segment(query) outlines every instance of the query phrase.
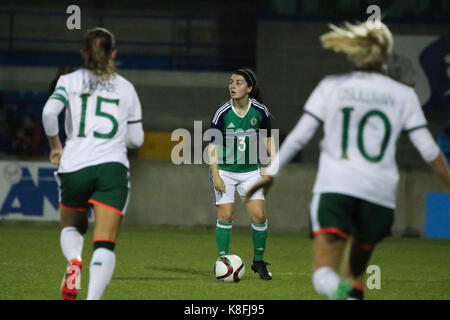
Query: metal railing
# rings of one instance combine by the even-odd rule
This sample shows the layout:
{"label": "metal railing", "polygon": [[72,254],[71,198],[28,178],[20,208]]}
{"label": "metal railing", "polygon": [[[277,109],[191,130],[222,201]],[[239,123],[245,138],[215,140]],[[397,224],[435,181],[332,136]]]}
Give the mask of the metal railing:
{"label": "metal railing", "polygon": [[[206,21],[215,23],[219,23],[229,21],[240,21],[239,18],[233,17],[180,16],[180,15],[131,14],[96,12],[90,12],[88,13],[82,12],[82,18],[90,18],[90,21],[96,21],[96,26],[104,27],[108,27],[106,22],[111,18],[128,20],[141,19],[146,19],[150,23],[155,20],[171,20],[184,26],[184,34],[179,41],[165,41],[135,40],[117,39],[117,46],[128,46],[135,47],[138,53],[140,47],[153,47],[174,48],[178,49],[177,53],[172,53],[170,58],[173,60],[177,58],[201,58],[192,53],[192,50],[198,48],[207,50],[209,49],[219,51],[216,56],[222,60],[227,60],[220,51],[226,49],[239,49],[245,52],[254,52],[251,56],[247,54],[243,60],[255,60],[256,44],[256,36],[252,39],[232,39],[220,39],[214,42],[204,42],[192,41],[194,29],[192,24],[197,21]],[[81,44],[81,39],[74,39],[63,37],[55,37],[44,35],[26,37],[17,35],[15,31],[17,27],[16,24],[17,19],[27,16],[44,16],[53,17],[57,16],[66,19],[69,15],[64,12],[32,10],[0,10],[0,16],[6,16],[8,21],[8,30],[4,36],[0,36],[0,43],[7,43],[7,51],[12,52],[16,50],[16,43],[39,43],[43,45],[56,43],[67,44]],[[256,31],[256,20],[247,20],[239,23],[252,24]],[[208,56],[214,58],[214,53],[207,55]]]}

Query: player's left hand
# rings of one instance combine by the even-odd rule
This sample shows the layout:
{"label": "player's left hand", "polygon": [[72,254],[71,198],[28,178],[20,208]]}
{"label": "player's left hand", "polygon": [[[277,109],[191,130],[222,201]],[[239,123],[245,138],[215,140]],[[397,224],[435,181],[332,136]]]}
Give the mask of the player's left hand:
{"label": "player's left hand", "polygon": [[268,193],[268,192],[274,181],[274,180],[273,176],[263,175],[261,179],[248,190],[245,196],[245,202],[248,202],[252,195],[256,192],[261,188],[263,188],[263,192],[265,197]]}

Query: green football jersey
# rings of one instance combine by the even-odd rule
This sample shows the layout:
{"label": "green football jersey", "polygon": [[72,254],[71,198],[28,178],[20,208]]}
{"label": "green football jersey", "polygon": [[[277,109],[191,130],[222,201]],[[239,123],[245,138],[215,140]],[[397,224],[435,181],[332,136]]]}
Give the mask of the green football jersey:
{"label": "green football jersey", "polygon": [[218,152],[219,169],[234,172],[249,172],[259,169],[258,160],[258,156],[259,148],[264,146],[259,145],[259,137],[260,129],[266,129],[267,133],[265,137],[271,137],[271,128],[270,117],[267,107],[252,98],[249,101],[249,105],[247,113],[242,116],[238,115],[232,104],[232,99],[221,105],[214,115],[212,120],[211,127],[220,130],[223,138],[221,142],[214,139],[211,141],[219,145]]}

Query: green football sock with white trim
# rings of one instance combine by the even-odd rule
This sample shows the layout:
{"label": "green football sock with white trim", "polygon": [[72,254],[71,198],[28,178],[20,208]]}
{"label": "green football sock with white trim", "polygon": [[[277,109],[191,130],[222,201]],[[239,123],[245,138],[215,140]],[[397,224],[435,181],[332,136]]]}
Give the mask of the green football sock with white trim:
{"label": "green football sock with white trim", "polygon": [[259,224],[253,223],[251,224],[252,230],[252,237],[254,249],[254,261],[263,261],[263,257],[266,245],[267,233],[267,221],[263,224]]}
{"label": "green football sock with white trim", "polygon": [[225,222],[218,219],[217,221],[216,228],[216,241],[217,245],[218,253],[219,256],[224,255],[229,253],[230,244],[232,228],[232,222]]}

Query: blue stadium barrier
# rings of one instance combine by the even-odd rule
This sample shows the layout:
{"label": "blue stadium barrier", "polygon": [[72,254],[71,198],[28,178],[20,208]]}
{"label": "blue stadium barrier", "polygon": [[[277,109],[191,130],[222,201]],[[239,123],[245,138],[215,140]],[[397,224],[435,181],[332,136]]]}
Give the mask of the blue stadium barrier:
{"label": "blue stadium barrier", "polygon": [[[47,52],[43,53],[35,52],[20,52],[16,51],[12,52],[4,51],[0,53],[0,65],[25,66],[57,67],[63,65],[81,66],[83,63],[79,53],[53,52]],[[128,69],[169,69],[170,63],[170,59],[167,57],[132,55],[119,55],[117,58],[117,63],[119,64],[119,68]]]}
{"label": "blue stadium barrier", "polygon": [[21,94],[17,91],[7,90],[3,90],[5,91],[1,91],[3,96],[4,103],[7,104],[18,104],[21,100]]}
{"label": "blue stadium barrier", "polygon": [[[248,53],[254,51],[256,47],[256,40],[249,41],[235,35],[226,41],[220,39],[216,42],[206,41],[193,41],[193,22],[202,21],[229,23],[239,22],[256,28],[256,20],[252,18],[243,20],[241,16],[228,15],[224,16],[208,16],[165,14],[129,14],[105,12],[83,12],[83,17],[89,17],[97,21],[97,25],[103,26],[104,20],[109,18],[129,20],[139,19],[148,21],[157,20],[173,20],[186,25],[184,36],[177,41],[153,41],[145,39],[138,41],[120,40],[116,42],[120,52],[117,58],[120,68],[125,69],[187,70],[202,71],[211,71],[234,70],[238,65],[255,66],[255,56],[250,53],[243,59],[230,58],[222,53],[214,56],[208,54],[196,55],[192,49],[202,49],[213,53],[218,50],[233,48],[237,50],[245,49]],[[82,39],[70,39],[63,37],[54,37],[50,35],[32,36],[17,36],[15,32],[17,21],[35,16],[68,18],[64,11],[32,10],[4,10],[0,9],[0,13],[8,26],[0,36],[0,43],[5,45],[3,51],[0,51],[0,65],[54,66],[70,64],[76,67],[82,65],[82,61],[78,52],[71,53],[63,52],[28,52],[16,50],[16,44],[32,43],[53,44],[57,43],[63,46],[67,44],[82,46]],[[134,53],[140,53],[139,47],[148,47],[173,48],[172,53],[165,55],[143,55],[137,54],[121,55],[120,46],[135,47]],[[232,60],[237,60],[233,64]]]}
{"label": "blue stadium barrier", "polygon": [[[8,90],[0,90],[0,107],[4,108],[3,112],[7,120],[6,129],[0,136],[0,153],[16,155],[17,150],[13,147],[16,133],[23,128],[25,117],[30,116],[36,121],[41,122],[41,119],[43,108],[48,98],[48,92],[43,92],[27,91],[23,93],[18,91]],[[48,155],[50,150],[46,137],[43,135],[42,143],[43,155]],[[59,117],[59,127],[64,128],[65,113],[63,111]],[[60,130],[59,136],[62,142],[64,142],[66,138],[64,130]]]}
{"label": "blue stadium barrier", "polygon": [[450,239],[450,193],[428,193],[426,201],[426,218],[425,237],[427,238]]}
{"label": "blue stadium barrier", "polygon": [[30,114],[38,115],[41,113],[44,106],[48,98],[48,94],[44,92],[40,92],[28,91],[23,94],[17,91],[7,90],[0,90],[0,94],[3,98],[3,103],[6,109],[12,112],[16,113],[20,113],[21,118],[25,115]]}
{"label": "blue stadium barrier", "polygon": [[[118,54],[116,61],[119,70],[123,69],[148,70],[175,70],[212,71],[233,70],[237,65],[253,66],[254,62],[252,59],[244,58],[229,59],[224,60],[217,57],[196,57],[180,55],[175,57],[167,56],[131,55],[126,55]],[[79,53],[55,52],[48,52],[42,53],[36,52],[0,51],[0,65],[21,66],[52,67],[58,67],[62,65],[71,65],[75,67],[81,66],[83,63],[80,57]]]}

